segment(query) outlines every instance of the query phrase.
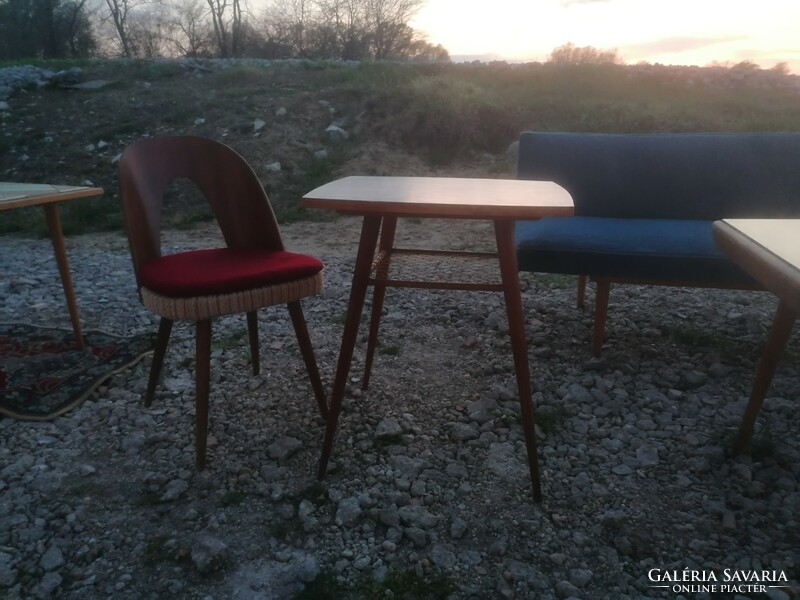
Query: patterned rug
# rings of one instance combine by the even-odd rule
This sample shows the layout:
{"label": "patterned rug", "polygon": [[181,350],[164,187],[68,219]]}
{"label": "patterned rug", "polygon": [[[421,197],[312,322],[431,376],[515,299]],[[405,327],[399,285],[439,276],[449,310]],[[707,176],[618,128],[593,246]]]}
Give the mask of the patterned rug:
{"label": "patterned rug", "polygon": [[147,334],[124,338],[95,330],[84,333],[86,348],[78,349],[72,330],[44,328],[26,324],[0,324],[0,414],[24,420],[50,420],[68,411],[86,399],[93,390],[112,375],[135,363],[152,350],[154,334]]}

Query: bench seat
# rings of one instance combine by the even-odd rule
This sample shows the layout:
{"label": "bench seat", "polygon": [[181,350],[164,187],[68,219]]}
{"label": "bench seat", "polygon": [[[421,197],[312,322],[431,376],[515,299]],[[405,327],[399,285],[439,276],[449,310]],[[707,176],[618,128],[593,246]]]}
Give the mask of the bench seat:
{"label": "bench seat", "polygon": [[553,181],[571,193],[575,209],[575,216],[517,224],[518,259],[521,270],[579,275],[578,302],[581,307],[587,276],[596,282],[595,319],[592,347],[595,356],[602,350],[610,284],[628,283],[727,288],[759,289],[758,285],[716,249],[711,232],[714,220],[733,218],[800,218],[800,132],[738,133],[676,133],[642,134],[524,132],[519,139],[518,179]]}
{"label": "bench seat", "polygon": [[516,224],[516,234],[519,268],[524,271],[581,275],[590,274],[594,277],[631,280],[684,282],[688,285],[731,287],[750,287],[758,284],[717,249],[712,237],[712,220],[606,218],[600,217],[573,217],[569,218],[545,218],[538,221],[521,221]]}

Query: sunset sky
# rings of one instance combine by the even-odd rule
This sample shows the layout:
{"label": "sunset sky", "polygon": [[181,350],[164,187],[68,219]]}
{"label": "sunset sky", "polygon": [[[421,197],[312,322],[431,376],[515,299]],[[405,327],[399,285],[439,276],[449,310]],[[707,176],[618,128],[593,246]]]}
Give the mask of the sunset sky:
{"label": "sunset sky", "polygon": [[445,46],[452,56],[467,55],[491,55],[510,60],[544,60],[553,48],[571,42],[577,46],[593,46],[599,49],[617,49],[619,55],[630,65],[644,60],[651,63],[707,65],[713,61],[734,63],[749,59],[765,69],[785,60],[794,73],[800,74],[800,0],[490,0],[429,0],[411,23],[414,28],[426,33],[429,42]]}

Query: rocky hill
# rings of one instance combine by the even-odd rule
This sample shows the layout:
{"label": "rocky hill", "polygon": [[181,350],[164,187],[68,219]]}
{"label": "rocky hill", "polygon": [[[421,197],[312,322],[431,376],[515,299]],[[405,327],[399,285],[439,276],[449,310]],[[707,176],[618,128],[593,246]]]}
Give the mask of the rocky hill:
{"label": "rocky hill", "polygon": [[[249,160],[267,188],[282,221],[304,216],[296,200],[314,186],[344,174],[465,174],[479,176],[514,176],[514,156],[506,151],[523,129],[603,131],[800,130],[800,87],[796,76],[756,69],[602,65],[512,64],[422,64],[290,61],[210,60],[100,61],[0,68],[0,179],[71,184],[91,183],[107,190],[104,199],[75,204],[64,211],[67,231],[120,226],[117,204],[107,201],[116,194],[116,163],[127,143],[147,135],[198,134],[226,141]],[[189,189],[175,188],[176,226],[208,217],[194,201]],[[0,231],[35,228],[39,213],[4,217]]]}

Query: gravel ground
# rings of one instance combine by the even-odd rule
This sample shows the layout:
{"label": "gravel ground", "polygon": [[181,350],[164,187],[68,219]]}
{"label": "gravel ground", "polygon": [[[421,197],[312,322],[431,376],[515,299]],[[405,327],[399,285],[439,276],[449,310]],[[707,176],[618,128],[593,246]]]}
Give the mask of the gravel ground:
{"label": "gravel ground", "polygon": [[[262,375],[252,377],[242,316],[215,321],[208,468],[200,474],[193,469],[193,329],[187,324],[176,325],[157,399],[149,410],[141,405],[150,359],[112,377],[81,406],[48,424],[0,419],[0,598],[192,598],[211,599],[452,597],[457,598],[797,598],[800,591],[800,422],[796,415],[800,386],[797,332],[770,388],[751,453],[734,458],[729,451],[777,301],[763,293],[622,286],[613,289],[603,358],[591,359],[592,292],[585,310],[576,309],[574,278],[522,274],[539,434],[544,502],[532,503],[502,298],[496,294],[390,289],[370,391],[359,391],[364,345],[359,342],[328,478],[317,483],[315,473],[323,431],[285,306],[261,310]],[[92,234],[67,241],[84,326],[124,334],[155,330],[156,320],[137,303],[126,239],[114,234]],[[326,291],[303,304],[325,384],[329,388],[337,357],[359,225],[354,219],[284,226],[288,248],[315,253],[326,262]],[[0,253],[0,320],[69,327],[49,240],[6,236]],[[695,581],[679,593],[647,576],[722,573],[726,570],[787,579],[765,594],[739,587],[738,594],[708,594]],[[403,222],[398,236],[459,247],[491,248],[490,229],[482,223]],[[214,243],[211,227],[189,232],[168,232],[166,245],[177,248]]]}

